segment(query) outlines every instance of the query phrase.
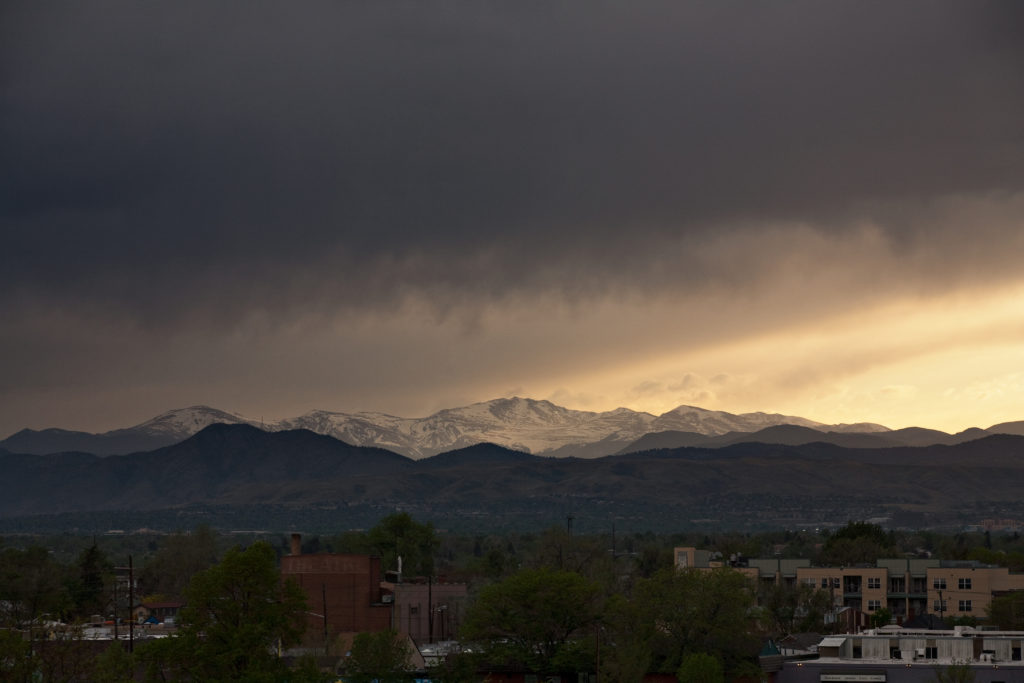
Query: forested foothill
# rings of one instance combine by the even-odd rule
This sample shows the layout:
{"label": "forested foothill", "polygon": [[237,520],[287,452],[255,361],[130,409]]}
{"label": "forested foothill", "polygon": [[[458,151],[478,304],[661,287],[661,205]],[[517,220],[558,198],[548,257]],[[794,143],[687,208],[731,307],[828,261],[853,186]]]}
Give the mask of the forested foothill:
{"label": "forested foothill", "polygon": [[392,510],[401,509],[452,531],[465,534],[537,531],[567,513],[578,516],[580,533],[606,532],[608,519],[628,520],[637,529],[657,532],[741,530],[752,533],[781,528],[809,528],[856,519],[887,518],[893,527],[954,531],[987,519],[1024,519],[1024,506],[1017,485],[1024,473],[1024,435],[999,434],[950,445],[860,448],[817,442],[796,444],[744,442],[712,447],[681,446],[588,458],[540,456],[483,443],[417,460],[375,447],[359,447],[302,429],[266,433],[249,425],[212,425],[181,442],[154,451],[107,457],[83,453],[23,454],[0,450],[0,465],[9,488],[0,500],[0,534],[72,530],[91,534],[113,529],[149,528],[166,531],[207,523],[218,528],[280,530],[294,528],[323,535],[350,528],[369,528]]}
{"label": "forested foothill", "polygon": [[[838,529],[744,534],[572,533],[572,519],[537,533],[453,534],[400,512],[382,517],[372,528],[303,537],[302,553],[360,553],[380,556],[386,571],[402,556],[406,573],[468,583],[471,595],[458,637],[460,645],[423,676],[452,681],[481,680],[481,671],[528,671],[546,674],[598,673],[602,681],[636,681],[649,672],[677,675],[682,680],[730,680],[757,672],[757,655],[766,641],[805,631],[822,632],[828,595],[807,586],[756,586],[732,569],[675,570],[671,549],[689,545],[719,553],[724,558],[758,557],[805,558],[822,565],[870,563],[881,557],[920,557],[980,561],[1024,572],[1024,541],[1018,533],[956,533],[889,531],[870,523],[852,522]],[[331,680],[314,659],[277,656],[302,638],[304,595],[279,577],[279,558],[289,552],[287,534],[234,534],[200,526],[170,534],[138,533],[103,536],[11,536],[0,539],[0,679],[16,681],[239,680]],[[408,657],[395,633],[364,634],[353,642],[343,673],[348,681],[408,680]],[[157,640],[139,627],[132,643],[125,639],[132,597],[135,603],[183,603],[176,625]],[[1015,594],[994,599],[986,622],[1007,629],[1023,629],[1024,597]],[[120,640],[96,640],[88,635],[96,623],[119,623]],[[127,591],[129,566],[136,587]]]}

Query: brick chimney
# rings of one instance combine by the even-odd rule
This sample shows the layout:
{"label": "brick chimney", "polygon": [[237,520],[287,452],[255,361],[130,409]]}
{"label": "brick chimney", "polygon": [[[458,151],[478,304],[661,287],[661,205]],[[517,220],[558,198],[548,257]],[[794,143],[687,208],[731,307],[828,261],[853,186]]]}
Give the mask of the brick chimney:
{"label": "brick chimney", "polygon": [[301,555],[301,533],[292,533],[290,541],[290,555]]}

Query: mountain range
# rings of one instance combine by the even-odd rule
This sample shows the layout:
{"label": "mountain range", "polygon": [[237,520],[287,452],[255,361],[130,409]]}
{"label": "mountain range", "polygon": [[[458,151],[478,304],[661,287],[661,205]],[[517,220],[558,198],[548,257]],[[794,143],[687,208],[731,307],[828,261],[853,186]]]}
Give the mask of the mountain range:
{"label": "mountain range", "polygon": [[0,466],[6,486],[0,505],[4,528],[31,529],[11,521],[36,516],[73,515],[67,523],[77,527],[89,512],[117,512],[125,525],[155,526],[146,515],[165,510],[170,528],[181,528],[181,515],[199,505],[204,516],[214,507],[231,512],[223,524],[235,529],[242,519],[261,528],[311,527],[314,514],[325,529],[349,529],[390,510],[402,509],[450,528],[546,527],[568,514],[603,524],[618,520],[635,528],[682,529],[694,523],[735,528],[832,523],[883,516],[914,526],[975,523],[985,517],[1024,517],[1018,486],[1024,478],[1024,435],[993,435],[954,445],[853,448],[818,442],[795,445],[744,442],[718,447],[667,448],[594,458],[547,458],[490,444],[480,444],[416,460],[383,449],[355,446],[306,430],[264,431],[246,424],[212,424],[184,441],[147,452],[103,457],[87,453],[23,454],[0,450]]}
{"label": "mountain range", "polygon": [[271,432],[304,429],[357,446],[379,447],[417,460],[482,442],[536,455],[589,458],[656,448],[699,447],[713,448],[748,441],[792,445],[817,442],[856,447],[886,447],[955,444],[998,433],[1024,434],[1024,422],[1003,423],[984,429],[973,428],[957,434],[919,428],[893,430],[873,423],[827,425],[801,417],[758,412],[737,414],[684,405],[659,415],[622,408],[601,413],[568,409],[543,400],[511,397],[443,410],[423,418],[404,418],[376,412],[341,413],[318,410],[296,417],[267,422],[201,405],[170,411],[137,425],[97,434],[55,428],[40,430],[23,429],[0,442],[0,448],[16,453],[47,454],[75,451],[107,456],[149,451],[184,441],[212,424],[246,424]]}

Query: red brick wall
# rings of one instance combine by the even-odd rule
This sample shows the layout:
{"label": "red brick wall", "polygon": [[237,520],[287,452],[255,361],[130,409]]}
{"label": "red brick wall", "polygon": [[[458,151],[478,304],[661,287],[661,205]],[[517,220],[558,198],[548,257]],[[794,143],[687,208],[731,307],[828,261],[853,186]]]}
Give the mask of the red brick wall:
{"label": "red brick wall", "polygon": [[[391,606],[381,604],[380,575],[380,558],[361,555],[318,554],[314,555],[290,555],[282,558],[281,569],[282,579],[294,579],[306,593],[308,611],[320,615],[326,614],[329,635],[345,632],[379,632],[391,627]],[[314,634],[323,634],[323,618],[307,614],[307,639],[315,640]]]}

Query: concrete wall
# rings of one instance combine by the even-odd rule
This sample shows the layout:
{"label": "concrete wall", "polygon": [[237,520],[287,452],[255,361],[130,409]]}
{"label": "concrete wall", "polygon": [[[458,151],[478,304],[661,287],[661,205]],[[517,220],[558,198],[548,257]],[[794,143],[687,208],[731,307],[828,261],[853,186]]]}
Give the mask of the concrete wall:
{"label": "concrete wall", "polygon": [[[775,683],[822,683],[822,674],[827,675],[826,681],[844,680],[833,676],[844,674],[854,674],[846,680],[883,680],[889,683],[936,683],[938,673],[946,669],[948,665],[915,663],[908,665],[901,662],[852,664],[809,660],[801,663],[787,662],[775,676]],[[1024,667],[1004,665],[997,667],[990,665],[973,665],[974,683],[1024,683]],[[859,678],[866,675],[872,678]]]}
{"label": "concrete wall", "polygon": [[[394,627],[401,632],[408,634],[418,645],[430,642],[453,639],[465,613],[465,604],[467,596],[467,586],[463,584],[436,583],[430,586],[425,583],[402,583],[391,586],[394,598]],[[433,614],[433,628],[431,629],[430,613]]]}

